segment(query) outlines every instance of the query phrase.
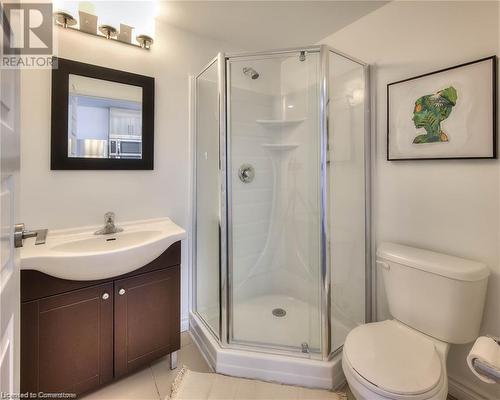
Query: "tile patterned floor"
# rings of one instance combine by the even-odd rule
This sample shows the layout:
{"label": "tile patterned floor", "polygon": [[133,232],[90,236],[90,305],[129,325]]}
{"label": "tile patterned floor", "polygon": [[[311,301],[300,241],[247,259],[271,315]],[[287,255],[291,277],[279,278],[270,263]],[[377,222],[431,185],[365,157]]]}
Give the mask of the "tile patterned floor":
{"label": "tile patterned floor", "polygon": [[[181,334],[181,348],[178,353],[178,368],[175,370],[170,370],[170,364],[169,355],[153,363],[148,367],[136,373],[115,382],[101,389],[81,397],[82,400],[164,400],[170,392],[171,385],[181,366],[186,365],[190,370],[201,372],[211,372],[210,368],[187,332]],[[348,387],[342,388],[347,392],[348,400],[355,400]],[[456,400],[450,397],[449,400]]]}
{"label": "tile patterned floor", "polygon": [[149,367],[115,382],[101,389],[81,397],[81,399],[88,400],[164,400],[170,392],[171,384],[181,367],[185,365],[194,371],[203,372],[211,372],[211,370],[196,346],[192,341],[188,333],[184,332],[181,336],[181,348],[178,353],[178,368],[175,370],[170,370],[170,364],[169,355],[151,364]]}

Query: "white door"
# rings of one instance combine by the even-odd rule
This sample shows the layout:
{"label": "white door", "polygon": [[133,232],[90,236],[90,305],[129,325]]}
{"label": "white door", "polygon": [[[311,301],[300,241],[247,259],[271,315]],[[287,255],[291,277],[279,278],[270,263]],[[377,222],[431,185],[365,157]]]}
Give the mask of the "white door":
{"label": "white door", "polygon": [[[0,69],[0,393],[19,393],[20,365],[20,284],[19,249],[14,248],[14,227],[18,212],[19,153],[19,89],[20,75],[19,70]],[[3,55],[3,46],[1,46],[0,55]]]}

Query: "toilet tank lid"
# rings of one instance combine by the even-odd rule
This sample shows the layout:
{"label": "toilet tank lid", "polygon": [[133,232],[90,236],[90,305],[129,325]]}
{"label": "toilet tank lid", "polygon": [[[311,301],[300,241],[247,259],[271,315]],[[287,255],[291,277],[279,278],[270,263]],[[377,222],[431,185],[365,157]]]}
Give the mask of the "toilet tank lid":
{"label": "toilet tank lid", "polygon": [[394,243],[384,242],[378,248],[376,257],[386,260],[446,277],[462,281],[476,281],[486,279],[489,275],[489,269],[485,264],[470,260],[444,254]]}

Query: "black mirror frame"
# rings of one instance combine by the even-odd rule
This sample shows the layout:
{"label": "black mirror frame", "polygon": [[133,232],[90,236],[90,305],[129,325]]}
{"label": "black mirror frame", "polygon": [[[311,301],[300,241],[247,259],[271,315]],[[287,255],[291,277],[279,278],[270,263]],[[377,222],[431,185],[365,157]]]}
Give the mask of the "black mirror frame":
{"label": "black mirror frame", "polygon": [[[54,56],[52,75],[51,118],[51,170],[154,170],[154,78],[146,76],[60,58]],[[69,78],[71,74],[142,87],[142,160],[134,159],[84,158],[68,157],[68,110]]]}

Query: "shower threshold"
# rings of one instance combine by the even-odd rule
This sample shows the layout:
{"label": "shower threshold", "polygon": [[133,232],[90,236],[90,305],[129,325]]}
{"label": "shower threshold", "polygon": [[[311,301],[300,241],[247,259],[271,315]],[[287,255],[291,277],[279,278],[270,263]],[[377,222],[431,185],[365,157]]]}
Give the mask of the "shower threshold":
{"label": "shower threshold", "polygon": [[212,333],[194,312],[190,312],[190,332],[193,340],[209,364],[215,372],[232,376],[269,381],[314,388],[331,389],[337,389],[344,385],[345,379],[341,365],[341,352],[328,361],[310,359],[302,353],[294,354],[273,354],[261,351],[228,348],[222,347]]}

